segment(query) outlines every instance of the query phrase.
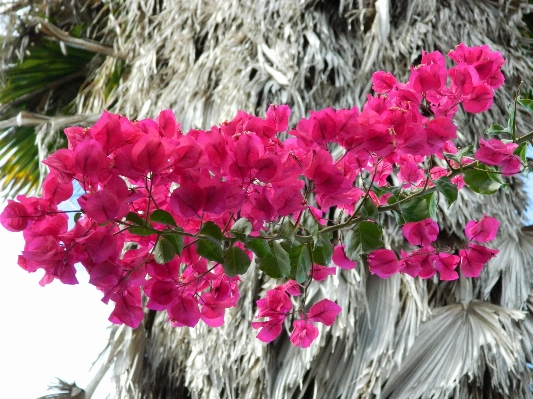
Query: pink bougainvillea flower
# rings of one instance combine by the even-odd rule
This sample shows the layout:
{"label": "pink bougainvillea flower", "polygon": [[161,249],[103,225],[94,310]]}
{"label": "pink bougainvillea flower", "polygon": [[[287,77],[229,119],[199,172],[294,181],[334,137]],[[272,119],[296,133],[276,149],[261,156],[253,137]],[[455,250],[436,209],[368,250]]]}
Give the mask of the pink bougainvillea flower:
{"label": "pink bougainvillea flower", "polygon": [[283,105],[271,104],[268,109],[266,113],[266,121],[275,124],[275,132],[285,132],[288,128],[288,124],[291,111],[287,105]]}
{"label": "pink bougainvillea flower", "polygon": [[498,230],[500,224],[498,220],[492,217],[483,216],[481,220],[478,222],[474,220],[469,221],[465,227],[465,234],[469,240],[474,240],[478,242],[483,243],[491,241],[496,237]]}
{"label": "pink bougainvillea flower", "polygon": [[4,228],[10,231],[14,232],[23,231],[27,227],[30,220],[28,211],[24,205],[18,202],[12,200],[8,200],[8,204],[0,215],[0,222]]}
{"label": "pink bougainvillea flower", "polygon": [[400,267],[396,255],[393,250],[385,249],[378,249],[369,254],[368,257],[370,272],[377,275],[382,278],[386,278],[398,272]]}
{"label": "pink bougainvillea flower", "polygon": [[343,245],[341,246],[336,246],[333,253],[332,260],[335,265],[343,269],[349,270],[355,268],[357,264],[356,262],[351,260],[347,258],[345,251],[345,246]]}
{"label": "pink bougainvillea flower", "polygon": [[473,113],[478,113],[483,112],[487,110],[492,106],[494,94],[493,90],[489,87],[485,85],[481,85],[476,87],[475,87],[471,94],[463,102],[463,107],[466,112]]}
{"label": "pink bougainvillea flower", "polygon": [[420,277],[424,279],[432,277],[436,272],[434,264],[436,256],[435,251],[432,247],[428,247],[413,252],[409,254],[402,251],[402,257],[399,263],[400,265],[400,272],[406,273],[412,277]]}
{"label": "pink bougainvillea flower", "polygon": [[143,319],[144,313],[141,303],[141,297],[140,290],[138,289],[124,290],[121,295],[116,295],[114,299],[115,303],[115,307],[108,320],[115,324],[125,324],[132,328],[137,328]]}
{"label": "pink bougainvillea flower", "polygon": [[315,264],[313,264],[312,269],[309,273],[309,276],[312,276],[313,280],[318,281],[322,281],[326,279],[329,275],[335,275],[337,271],[337,269],[333,267],[328,267]]}
{"label": "pink bougainvillea flower", "polygon": [[425,247],[436,240],[439,232],[439,228],[437,223],[433,220],[429,218],[418,222],[411,222],[407,223],[402,226],[402,231],[403,235],[410,244],[413,245]]}
{"label": "pink bougainvillea flower", "polygon": [[251,323],[252,328],[256,329],[260,329],[259,333],[257,334],[257,338],[263,342],[267,343],[272,341],[277,338],[280,334],[282,330],[282,325],[285,318],[270,318],[270,321],[256,322]]}
{"label": "pink bougainvillea flower", "polygon": [[488,165],[495,166],[499,166],[507,156],[512,156],[513,152],[517,148],[518,144],[514,143],[510,143],[504,144],[501,140],[495,139],[491,139],[487,141],[480,137],[480,146],[474,155],[474,158]]}
{"label": "pink bougainvillea flower", "polygon": [[459,252],[459,256],[461,257],[461,270],[465,277],[478,277],[485,264],[499,252],[498,250],[487,248],[487,247],[470,243],[467,249],[464,249]]}
{"label": "pink bougainvillea flower", "polygon": [[302,320],[295,320],[293,323],[293,330],[290,336],[290,339],[294,346],[301,346],[302,348],[306,348],[310,346],[313,341],[317,338],[318,334],[318,329],[310,322]]}
{"label": "pink bougainvillea flower", "polygon": [[455,270],[458,265],[461,258],[458,256],[443,252],[440,252],[435,259],[435,267],[440,275],[440,280],[446,281],[455,280],[459,278],[459,274]]}
{"label": "pink bougainvillea flower", "polygon": [[501,165],[502,169],[502,175],[505,176],[511,176],[519,172],[520,172],[521,169],[523,165],[521,160],[519,156],[515,155],[510,155],[506,157],[502,161]]}
{"label": "pink bougainvillea flower", "polygon": [[372,89],[379,93],[387,93],[393,89],[397,84],[398,82],[394,76],[390,73],[382,71],[377,71],[372,76],[372,82],[373,84]]}
{"label": "pink bougainvillea flower", "polygon": [[315,322],[320,322],[328,326],[331,326],[342,309],[341,307],[334,302],[328,299],[323,299],[312,306],[307,314],[308,320]]}
{"label": "pink bougainvillea flower", "polygon": [[177,297],[174,301],[174,303],[167,311],[170,319],[174,325],[181,326],[195,327],[200,319],[201,315],[200,311],[198,307],[198,300],[191,294],[185,294]]}
{"label": "pink bougainvillea flower", "polygon": [[56,170],[52,170],[52,172],[46,176],[42,186],[43,198],[51,200],[54,204],[58,204],[69,199],[73,193],[73,186],[72,182],[65,183],[61,183],[58,178]]}

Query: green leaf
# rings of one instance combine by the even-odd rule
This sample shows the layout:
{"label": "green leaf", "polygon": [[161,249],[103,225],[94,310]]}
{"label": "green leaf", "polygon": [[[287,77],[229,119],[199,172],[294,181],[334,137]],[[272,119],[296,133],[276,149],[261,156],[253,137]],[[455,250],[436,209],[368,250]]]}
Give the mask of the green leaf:
{"label": "green leaf", "polygon": [[131,234],[134,234],[140,236],[149,236],[157,233],[150,229],[142,227],[137,227],[131,226],[133,227],[129,227],[128,229]]}
{"label": "green leaf", "polygon": [[203,224],[201,230],[200,229],[200,234],[211,237],[215,238],[217,240],[222,240],[224,237],[220,228],[220,227],[213,222],[212,221],[208,221]]}
{"label": "green leaf", "polygon": [[302,224],[304,227],[313,238],[314,242],[318,241],[320,237],[319,232],[320,226],[316,219],[311,215],[307,215],[309,216],[305,217]]}
{"label": "green leaf", "polygon": [[527,148],[529,144],[528,142],[520,144],[516,149],[515,148],[514,154],[519,156],[523,163],[526,163],[527,161],[526,152],[527,154]]}
{"label": "green leaf", "polygon": [[214,261],[218,263],[223,263],[224,259],[223,252],[220,244],[218,244],[212,240],[202,238],[197,241],[196,246],[196,251],[198,255],[209,260]]}
{"label": "green leaf", "polygon": [[363,204],[360,208],[359,211],[359,216],[370,219],[375,220],[376,220],[379,214],[378,208],[376,206],[370,197],[366,197],[364,200]]}
{"label": "green leaf", "polygon": [[297,282],[302,283],[307,280],[311,265],[312,264],[311,259],[307,245],[299,245],[292,248],[288,251],[290,262],[291,267],[289,277]]}
{"label": "green leaf", "polygon": [[484,194],[492,194],[498,191],[502,184],[494,180],[491,175],[493,174],[485,170],[477,170],[471,169],[464,172],[464,180],[467,186],[472,190],[477,193]]}
{"label": "green leaf", "polygon": [[237,275],[246,273],[251,263],[251,262],[247,254],[241,249],[237,247],[231,246],[226,253],[223,264],[223,268],[225,272],[229,277],[233,277]]}
{"label": "green leaf", "polygon": [[296,226],[291,221],[287,219],[282,224],[279,229],[278,234],[283,238],[285,238],[293,242],[296,235]]}
{"label": "green leaf", "polygon": [[497,124],[494,124],[489,128],[485,130],[485,133],[491,135],[497,135],[502,134],[509,133],[509,132],[508,128],[502,126]]}
{"label": "green leaf", "polygon": [[458,190],[456,186],[452,183],[450,177],[445,176],[433,181],[439,193],[440,193],[445,197],[448,207],[457,200],[458,196]]}
{"label": "green leaf", "polygon": [[345,251],[348,258],[354,261],[360,260],[361,255],[369,253],[372,251],[383,247],[382,235],[383,236],[381,227],[375,223],[367,221],[361,221],[360,223],[356,224],[352,230],[348,232],[345,238]]}
{"label": "green leaf", "polygon": [[430,217],[430,205],[427,199],[423,197],[415,197],[400,204],[400,208],[402,215],[403,219],[407,222],[415,222],[423,220]]}
{"label": "green leaf", "polygon": [[271,253],[267,240],[258,238],[252,238],[245,243],[245,248],[246,248],[252,251],[257,257],[262,258],[269,256]]}
{"label": "green leaf", "polygon": [[473,149],[473,145],[469,145],[469,146],[459,149],[458,150],[456,154],[447,153],[443,153],[443,154],[446,158],[451,159],[461,164],[461,160],[466,156],[473,156],[474,154]]}
{"label": "green leaf", "polygon": [[76,212],[78,213],[75,213],[74,217],[74,221],[75,223],[79,221],[78,220],[82,217],[83,214],[80,212]]}
{"label": "green leaf", "polygon": [[520,104],[529,111],[533,111],[533,100],[531,99],[525,99],[519,98],[517,99]]}
{"label": "green leaf", "polygon": [[259,258],[259,267],[264,273],[270,277],[275,278],[281,278],[288,277],[290,273],[291,268],[289,256],[287,252],[283,249],[279,243],[275,242],[271,242],[269,245],[272,253],[263,258]]}
{"label": "green leaf", "polygon": [[167,239],[163,237],[159,237],[155,246],[153,254],[154,255],[154,259],[157,263],[162,264],[166,263],[172,260],[176,253],[175,248],[173,243]]}
{"label": "green leaf", "polygon": [[252,231],[252,225],[250,221],[248,219],[244,218],[239,218],[234,224],[230,230],[231,233],[239,240],[244,242],[247,238],[247,237]]}
{"label": "green leaf", "polygon": [[150,216],[150,220],[153,222],[160,223],[173,226],[177,226],[177,225],[173,217],[169,212],[159,209],[157,209],[152,212]]}
{"label": "green leaf", "polygon": [[330,241],[322,237],[315,245],[313,249],[313,260],[315,264],[326,266],[330,264],[333,253],[333,246]]}
{"label": "green leaf", "polygon": [[429,217],[434,220],[437,220],[437,194],[438,193],[434,192],[430,194],[425,196],[425,197],[428,202],[429,207],[428,208],[429,213]]}
{"label": "green leaf", "polygon": [[145,226],[145,220],[138,215],[137,213],[133,212],[129,212],[126,216],[126,221],[135,224],[139,226]]}
{"label": "green leaf", "polygon": [[180,234],[164,233],[163,236],[164,237],[173,244],[175,251],[180,256],[184,246],[184,244],[183,238]]}

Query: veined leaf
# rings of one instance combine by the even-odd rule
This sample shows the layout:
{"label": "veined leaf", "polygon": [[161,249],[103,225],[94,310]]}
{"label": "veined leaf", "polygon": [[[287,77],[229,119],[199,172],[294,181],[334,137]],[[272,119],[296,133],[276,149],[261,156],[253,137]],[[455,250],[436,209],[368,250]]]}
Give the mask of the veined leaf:
{"label": "veined leaf", "polygon": [[451,181],[449,177],[445,176],[434,181],[435,186],[439,192],[444,196],[449,207],[452,203],[456,201],[458,196],[458,190],[456,186]]}
{"label": "veined leaf", "polygon": [[166,263],[172,260],[176,253],[174,244],[166,238],[161,236],[157,241],[156,246],[155,244],[153,255],[154,255],[154,259],[157,263],[162,264]]}
{"label": "veined leaf", "polygon": [[258,238],[252,238],[245,243],[245,247],[253,252],[256,256],[260,258],[264,258],[270,255],[271,255],[270,247],[269,246],[267,240]]}
{"label": "veined leaf", "polygon": [[307,245],[297,245],[288,251],[290,262],[291,269],[289,277],[297,282],[302,283],[307,280],[311,265],[312,264],[311,259]]}
{"label": "veined leaf", "polygon": [[289,256],[287,252],[283,249],[279,243],[275,242],[271,242],[269,245],[271,250],[270,254],[263,258],[258,259],[259,268],[268,276],[274,278],[279,278],[288,277],[290,273],[291,268]]}
{"label": "veined leaf", "polygon": [[475,192],[482,194],[493,194],[498,191],[502,184],[496,181],[491,177],[491,173],[485,170],[477,170],[471,169],[464,172],[464,180],[467,186]]}
{"label": "veined leaf", "polygon": [[220,228],[220,227],[213,222],[212,221],[208,221],[203,224],[201,230],[200,229],[200,234],[214,238],[221,241],[224,237]]}
{"label": "veined leaf", "polygon": [[351,260],[356,261],[360,260],[361,255],[366,254],[372,251],[383,247],[382,234],[382,229],[378,224],[367,221],[361,221],[345,236],[345,252],[347,257]]}
{"label": "veined leaf", "polygon": [[231,246],[226,253],[223,264],[223,268],[226,274],[230,277],[246,273],[251,263],[250,259],[246,253],[241,249],[237,247]]}
{"label": "veined leaf", "polygon": [[158,209],[157,209],[152,212],[150,216],[150,220],[153,222],[169,225],[173,226],[177,226],[177,225],[172,215],[168,212],[164,210]]}
{"label": "veined leaf", "polygon": [[196,251],[200,256],[209,260],[214,261],[218,263],[223,263],[224,259],[223,252],[220,244],[218,244],[212,240],[202,238],[197,241],[196,246]]}

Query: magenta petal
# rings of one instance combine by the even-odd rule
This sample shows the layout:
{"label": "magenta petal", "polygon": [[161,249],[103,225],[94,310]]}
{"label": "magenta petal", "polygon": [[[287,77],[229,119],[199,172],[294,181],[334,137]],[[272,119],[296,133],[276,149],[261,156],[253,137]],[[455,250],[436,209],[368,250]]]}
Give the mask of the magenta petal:
{"label": "magenta petal", "polygon": [[307,315],[310,320],[316,322],[320,322],[328,326],[331,326],[342,309],[341,307],[334,302],[328,299],[323,299],[315,304],[311,307],[309,312]]}

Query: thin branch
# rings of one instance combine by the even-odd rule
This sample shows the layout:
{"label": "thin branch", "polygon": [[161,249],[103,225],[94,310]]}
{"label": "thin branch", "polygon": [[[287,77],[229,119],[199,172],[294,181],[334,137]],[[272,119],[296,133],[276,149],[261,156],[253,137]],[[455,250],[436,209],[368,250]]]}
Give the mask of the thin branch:
{"label": "thin branch", "polygon": [[72,47],[92,52],[106,55],[125,60],[125,56],[116,52],[113,48],[89,39],[82,39],[73,37],[68,33],[54,25],[40,18],[35,18],[37,23],[36,25],[40,32],[57,39]]}

